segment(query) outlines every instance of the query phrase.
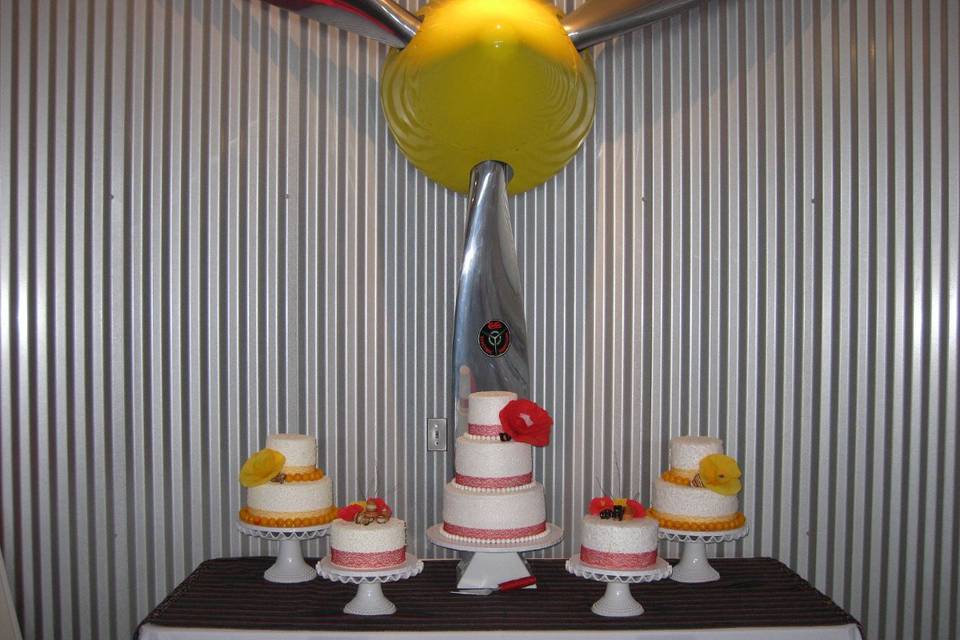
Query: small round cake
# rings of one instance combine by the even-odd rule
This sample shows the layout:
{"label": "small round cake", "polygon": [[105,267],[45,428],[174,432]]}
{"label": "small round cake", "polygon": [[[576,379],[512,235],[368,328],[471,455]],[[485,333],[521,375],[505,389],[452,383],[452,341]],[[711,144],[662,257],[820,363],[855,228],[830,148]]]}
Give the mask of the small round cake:
{"label": "small round cake", "polygon": [[745,524],[745,517],[739,510],[739,500],[737,495],[741,489],[740,469],[732,458],[723,454],[724,449],[722,440],[710,437],[694,436],[683,436],[670,439],[670,468],[654,481],[653,503],[649,514],[657,520],[662,528],[689,531],[719,531],[739,528]]}
{"label": "small round cake", "polygon": [[317,452],[317,442],[314,437],[300,434],[272,434],[268,436],[266,448],[255,454],[245,463],[240,475],[241,483],[248,488],[246,505],[240,512],[240,519],[250,524],[275,528],[295,528],[315,526],[328,523],[336,516],[336,508],[333,504],[332,481],[316,466]]}
{"label": "small round cake", "polygon": [[460,486],[453,481],[445,486],[443,504],[443,530],[450,537],[467,542],[487,543],[492,542],[522,542],[546,535],[545,499],[543,486],[535,482],[514,490],[482,493]]}
{"label": "small round cake", "polygon": [[[591,503],[590,513],[584,516],[580,552],[580,559],[583,564],[599,568],[617,570],[643,570],[651,567],[657,562],[658,532],[657,520],[646,516],[642,505],[631,500],[612,500],[608,498],[596,498]],[[611,503],[598,509],[594,507],[599,501]]]}
{"label": "small round cake", "polygon": [[340,510],[330,529],[330,561],[335,565],[346,569],[363,570],[380,570],[402,565],[406,560],[405,521],[391,516],[390,510],[381,499],[369,499],[364,503],[355,503]]}

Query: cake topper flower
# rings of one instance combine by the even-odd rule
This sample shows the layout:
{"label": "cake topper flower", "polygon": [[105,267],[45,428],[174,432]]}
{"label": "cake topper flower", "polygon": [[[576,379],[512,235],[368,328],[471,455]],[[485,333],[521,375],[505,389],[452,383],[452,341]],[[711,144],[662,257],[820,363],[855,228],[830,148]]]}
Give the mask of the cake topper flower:
{"label": "cake topper flower", "polygon": [[354,521],[357,515],[364,510],[365,502],[361,501],[356,501],[338,509],[337,518],[350,522]]}
{"label": "cake topper flower", "polygon": [[646,511],[643,505],[639,502],[629,498],[621,498],[615,499],[605,496],[592,498],[587,511],[591,515],[597,515],[604,519],[629,520],[635,518],[642,518],[646,516]]}
{"label": "cake topper flower", "polygon": [[543,447],[549,444],[551,428],[553,424],[552,418],[547,411],[530,400],[524,399],[510,401],[501,411],[499,415],[503,432],[511,439],[539,447]]}
{"label": "cake topper flower", "polygon": [[614,502],[612,498],[605,496],[600,497],[596,497],[591,500],[589,504],[588,511],[589,515],[599,515],[602,511],[614,508]]}
{"label": "cake topper flower", "polygon": [[691,483],[695,486],[701,486],[722,495],[731,496],[741,492],[742,484],[740,480],[742,473],[737,463],[732,457],[722,454],[713,454],[703,458],[699,464],[699,472]]}
{"label": "cake topper flower", "polygon": [[239,478],[241,485],[248,488],[261,485],[271,481],[281,473],[285,463],[285,457],[281,452],[267,448],[255,453],[248,458],[241,468]]}
{"label": "cake topper flower", "polygon": [[390,518],[392,514],[392,510],[382,498],[376,497],[371,497],[364,501],[356,501],[342,508],[338,512],[338,518],[342,519],[349,522],[354,522],[358,524],[367,525],[374,523],[382,524],[387,522]]}

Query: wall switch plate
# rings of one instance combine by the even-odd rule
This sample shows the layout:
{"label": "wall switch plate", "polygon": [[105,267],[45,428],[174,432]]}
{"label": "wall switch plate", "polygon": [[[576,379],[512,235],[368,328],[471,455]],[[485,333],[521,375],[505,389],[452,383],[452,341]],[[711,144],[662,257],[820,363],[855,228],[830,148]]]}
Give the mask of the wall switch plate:
{"label": "wall switch plate", "polygon": [[428,418],[427,423],[428,434],[427,435],[427,451],[446,451],[447,447],[447,436],[446,419],[440,418]]}

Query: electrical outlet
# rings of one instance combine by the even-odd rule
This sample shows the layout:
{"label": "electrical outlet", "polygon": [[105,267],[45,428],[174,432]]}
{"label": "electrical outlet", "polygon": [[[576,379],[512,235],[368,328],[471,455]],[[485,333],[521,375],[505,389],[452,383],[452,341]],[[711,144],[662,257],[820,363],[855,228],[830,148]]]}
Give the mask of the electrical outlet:
{"label": "electrical outlet", "polygon": [[447,437],[446,420],[442,418],[429,418],[427,421],[427,427],[428,431],[427,438],[427,451],[445,451],[447,448]]}

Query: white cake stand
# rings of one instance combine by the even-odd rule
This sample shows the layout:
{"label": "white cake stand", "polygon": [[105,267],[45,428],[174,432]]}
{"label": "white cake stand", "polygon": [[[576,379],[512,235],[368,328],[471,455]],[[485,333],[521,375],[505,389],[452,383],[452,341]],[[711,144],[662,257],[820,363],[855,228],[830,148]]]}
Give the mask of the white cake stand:
{"label": "white cake stand", "polygon": [[632,597],[629,584],[659,581],[671,575],[672,566],[659,556],[653,568],[641,570],[624,570],[602,569],[586,565],[581,562],[579,554],[574,554],[566,563],[565,567],[568,572],[579,577],[608,583],[603,597],[592,605],[591,610],[597,615],[609,617],[631,617],[641,615],[644,611],[643,606]]}
{"label": "white cake stand", "polygon": [[304,561],[301,548],[301,541],[318,538],[324,536],[330,524],[299,528],[271,528],[253,525],[237,520],[236,524],[239,531],[244,534],[253,537],[280,542],[280,547],[275,563],[265,571],[264,578],[269,581],[279,583],[296,583],[305,582],[316,578],[316,571]]}
{"label": "white cake stand", "polygon": [[316,566],[316,573],[325,579],[336,582],[358,585],[357,595],[343,608],[344,613],[355,615],[389,615],[396,612],[396,606],[384,596],[381,583],[408,579],[417,575],[423,571],[424,563],[412,554],[407,554],[405,562],[400,566],[379,570],[351,570],[334,565],[328,556],[322,559]]}
{"label": "white cake stand", "polygon": [[671,577],[674,581],[686,583],[701,583],[719,580],[719,573],[709,564],[705,550],[705,545],[717,543],[734,541],[745,537],[749,532],[749,527],[745,525],[739,528],[725,531],[707,532],[688,531],[660,528],[658,538],[683,543],[680,560],[673,568],[673,573]]}
{"label": "white cake stand", "polygon": [[[503,582],[532,575],[519,553],[540,550],[556,545],[563,539],[563,529],[552,523],[547,523],[546,535],[526,542],[514,543],[501,542],[479,543],[466,542],[452,537],[445,532],[442,523],[430,527],[426,532],[428,540],[437,546],[472,554],[463,558],[458,565],[458,589],[468,589],[495,588]],[[524,588],[536,588],[535,584]]]}

